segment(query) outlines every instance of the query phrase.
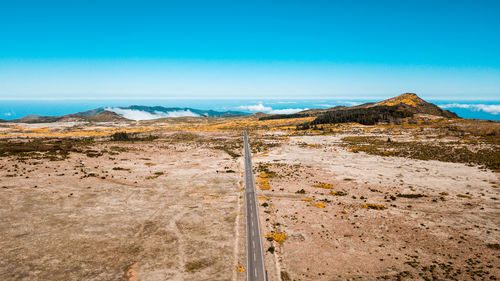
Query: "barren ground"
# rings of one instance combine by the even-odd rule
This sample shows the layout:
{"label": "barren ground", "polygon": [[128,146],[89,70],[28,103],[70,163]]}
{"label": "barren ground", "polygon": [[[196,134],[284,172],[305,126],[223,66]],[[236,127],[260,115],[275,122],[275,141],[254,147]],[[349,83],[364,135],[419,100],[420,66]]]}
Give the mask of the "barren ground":
{"label": "barren ground", "polygon": [[[268,252],[268,267],[273,263],[282,275],[294,280],[401,279],[409,280],[432,279],[480,280],[500,277],[500,251],[493,246],[500,241],[500,218],[499,191],[494,184],[499,182],[497,175],[488,170],[483,170],[462,164],[415,160],[395,157],[385,157],[349,152],[341,145],[340,136],[306,136],[293,138],[286,144],[257,158],[255,165],[267,165],[267,169],[277,174],[270,179],[271,190],[259,192],[268,206],[261,208],[261,215],[265,222],[266,232],[286,233],[287,239],[282,243],[266,241],[265,248],[275,247],[274,255]],[[382,210],[363,208],[364,204],[377,204],[388,208]],[[331,188],[313,187],[320,183],[330,184]],[[332,192],[341,192],[335,196]]]}
{"label": "barren ground", "polygon": [[[64,148],[68,143],[56,141],[74,136],[75,145],[66,155],[36,143],[34,152],[2,155],[0,162],[0,280],[245,280],[245,273],[236,269],[245,265],[245,224],[242,202],[242,174],[243,170],[241,129],[256,125],[249,138],[254,153],[253,161],[257,182],[268,182],[269,190],[258,188],[262,234],[284,233],[285,241],[263,240],[269,280],[496,280],[500,278],[500,194],[498,173],[476,164],[414,159],[366,152],[344,141],[344,137],[364,135],[371,139],[391,137],[395,141],[417,140],[423,143],[457,142],[453,137],[445,138],[422,129],[416,138],[391,132],[366,132],[365,128],[342,128],[327,134],[289,130],[295,125],[280,120],[274,128],[271,123],[233,119],[198,125],[189,120],[182,124],[112,125],[59,124],[11,125],[0,128],[0,140],[10,140],[3,146],[41,140]],[[134,141],[112,141],[107,136],[119,130],[151,134],[160,138]],[[499,147],[480,143],[477,147],[492,149],[494,159]],[[96,141],[79,143],[80,138],[87,135],[97,137]]]}
{"label": "barren ground", "polygon": [[[13,157],[0,157],[0,237],[0,279],[5,280],[231,280],[235,266],[235,223],[238,210],[238,200],[241,175],[227,170],[240,171],[239,163],[222,150],[209,149],[181,141],[171,142],[167,136],[153,142],[114,142],[96,144],[92,149],[98,151],[107,150],[113,153],[91,158],[81,153],[70,153],[68,159],[61,161],[51,161],[44,159],[29,159],[20,161]],[[211,134],[212,138],[227,137]]]}

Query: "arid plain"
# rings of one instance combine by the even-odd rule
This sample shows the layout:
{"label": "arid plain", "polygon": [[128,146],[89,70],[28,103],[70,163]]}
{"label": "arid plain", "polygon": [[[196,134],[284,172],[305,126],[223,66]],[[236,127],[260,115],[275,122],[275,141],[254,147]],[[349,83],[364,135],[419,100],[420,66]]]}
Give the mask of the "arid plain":
{"label": "arid plain", "polygon": [[243,148],[242,131],[247,129],[252,150],[266,263],[269,280],[495,280],[500,279],[499,122],[417,116],[398,125],[329,124],[300,130],[296,127],[312,117],[260,121],[254,116],[231,118],[176,118],[137,122],[63,122],[32,124],[0,123],[0,279],[9,280],[245,280],[245,225],[243,202]]}

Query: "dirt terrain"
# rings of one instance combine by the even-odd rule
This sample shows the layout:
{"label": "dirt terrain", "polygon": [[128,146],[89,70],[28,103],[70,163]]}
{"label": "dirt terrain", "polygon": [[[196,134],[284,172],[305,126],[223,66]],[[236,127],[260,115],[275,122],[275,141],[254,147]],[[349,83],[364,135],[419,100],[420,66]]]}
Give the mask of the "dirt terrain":
{"label": "dirt terrain", "polygon": [[292,138],[288,143],[257,158],[256,165],[260,165],[268,173],[270,190],[261,190],[261,215],[265,221],[266,232],[285,233],[285,242],[267,241],[264,247],[268,249],[268,266],[275,265],[276,280],[344,280],[349,279],[370,280],[381,279],[400,280],[469,280],[494,279],[500,277],[500,253],[498,247],[500,236],[500,213],[498,177],[495,173],[462,164],[377,156],[349,152],[342,145],[341,136],[307,136]]}
{"label": "dirt terrain", "polygon": [[[98,152],[107,151],[104,155],[90,157],[82,153],[70,152],[66,160],[30,159],[35,157],[0,157],[0,228],[1,238],[0,279],[5,280],[231,280],[235,266],[235,222],[238,210],[241,177],[239,171],[240,163],[221,150],[199,147],[168,135],[153,142],[107,142],[94,144],[91,149]],[[222,137],[211,134],[211,139]]]}
{"label": "dirt terrain", "polygon": [[495,280],[500,279],[500,219],[498,159],[498,123],[434,123],[394,126],[361,126],[352,124],[297,131],[294,126],[308,119],[263,121],[239,118],[223,119],[180,119],[127,124],[100,123],[3,124],[0,130],[0,279],[5,280],[245,280],[245,233],[242,182],[243,178],[242,129],[249,130],[260,209],[262,232],[269,280]]}

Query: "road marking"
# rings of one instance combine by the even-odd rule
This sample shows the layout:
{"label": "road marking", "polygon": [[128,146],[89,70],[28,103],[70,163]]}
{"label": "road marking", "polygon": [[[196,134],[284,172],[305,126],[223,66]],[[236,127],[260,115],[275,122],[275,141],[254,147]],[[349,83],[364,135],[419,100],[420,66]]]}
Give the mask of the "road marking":
{"label": "road marking", "polygon": [[[251,154],[249,147],[247,133],[244,131],[244,139],[245,187],[246,206],[247,238],[247,281],[266,281],[265,266],[264,255],[263,255],[261,234],[260,230],[259,209],[256,193],[256,189],[254,184]],[[259,261],[257,264],[257,256],[259,256]],[[253,254],[253,258],[249,256]]]}

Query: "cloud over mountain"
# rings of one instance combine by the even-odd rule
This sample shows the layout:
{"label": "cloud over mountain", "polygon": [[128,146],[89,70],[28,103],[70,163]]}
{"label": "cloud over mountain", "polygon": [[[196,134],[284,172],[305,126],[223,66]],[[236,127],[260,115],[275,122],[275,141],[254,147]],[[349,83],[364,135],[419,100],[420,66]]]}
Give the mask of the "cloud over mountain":
{"label": "cloud over mountain", "polygon": [[160,118],[173,117],[196,117],[201,116],[189,110],[180,110],[165,112],[157,111],[149,112],[140,110],[132,109],[127,109],[115,107],[111,108],[106,108],[106,110],[114,112],[128,119],[137,121],[144,120],[151,120]]}

